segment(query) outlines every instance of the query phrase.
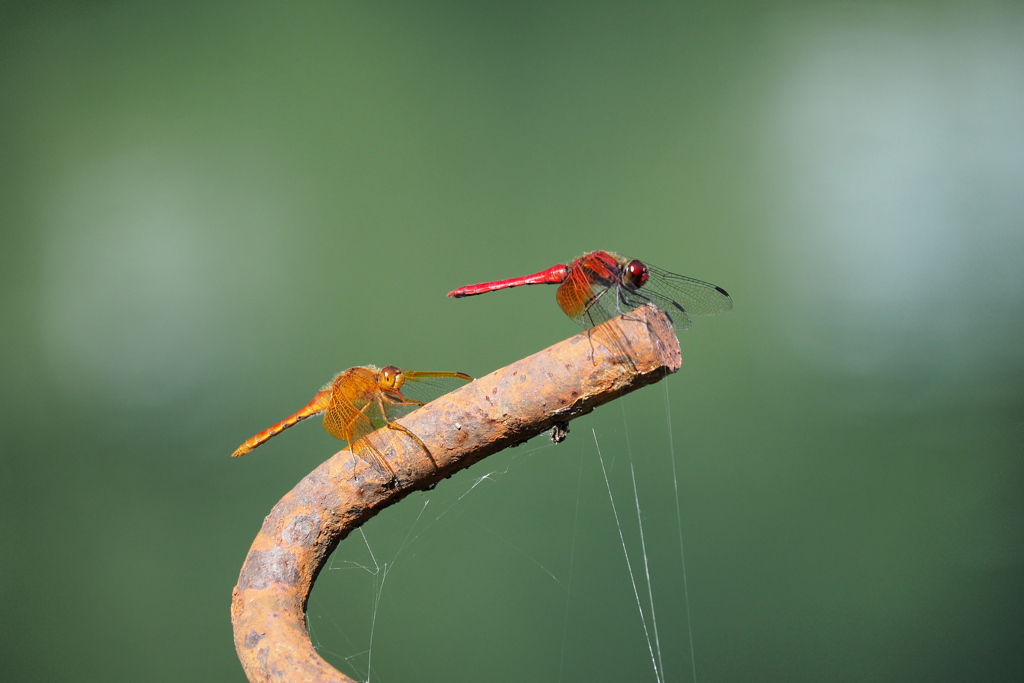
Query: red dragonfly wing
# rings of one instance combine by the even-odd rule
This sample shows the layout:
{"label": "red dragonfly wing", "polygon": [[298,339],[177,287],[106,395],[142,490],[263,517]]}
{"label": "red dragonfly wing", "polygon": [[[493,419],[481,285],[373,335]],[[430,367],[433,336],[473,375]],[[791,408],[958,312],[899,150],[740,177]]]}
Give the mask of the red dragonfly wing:
{"label": "red dragonfly wing", "polygon": [[614,304],[614,281],[600,277],[592,272],[587,272],[573,264],[566,279],[559,287],[556,293],[556,300],[559,306],[567,315],[585,328],[593,327],[620,314]]}
{"label": "red dragonfly wing", "polygon": [[619,305],[631,309],[649,302],[654,303],[668,315],[678,330],[688,329],[692,324],[691,318],[695,316],[712,316],[724,314],[733,309],[733,301],[730,295],[722,288],[707,282],[676,274],[648,265],[649,276],[645,284],[637,288],[630,287],[628,283],[624,283],[618,290]]}
{"label": "red dragonfly wing", "polygon": [[[630,311],[644,304],[652,303],[667,314],[678,330],[689,329],[692,324],[691,317],[724,314],[733,308],[732,298],[725,290],[710,283],[679,275],[648,265],[617,256],[618,264],[614,266],[607,257],[613,256],[603,252],[595,252],[603,257],[599,260],[591,257],[581,268],[574,263],[568,278],[560,287],[557,296],[559,304],[568,315],[585,327],[590,327]],[[647,277],[643,281],[627,276],[626,269],[630,263],[647,270]]]}

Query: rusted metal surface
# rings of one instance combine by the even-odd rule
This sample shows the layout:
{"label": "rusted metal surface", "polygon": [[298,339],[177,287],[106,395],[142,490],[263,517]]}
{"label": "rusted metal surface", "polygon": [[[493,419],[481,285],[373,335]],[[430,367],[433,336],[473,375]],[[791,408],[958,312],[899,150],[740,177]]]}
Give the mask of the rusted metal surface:
{"label": "rusted metal surface", "polygon": [[489,455],[562,425],[617,397],[659,380],[680,368],[680,349],[669,319],[653,306],[645,306],[494,372],[427,405],[398,421],[421,439],[438,465],[437,470],[416,440],[394,430],[379,430],[369,436],[397,474],[397,480],[346,450],[337,453],[297,484],[270,512],[249,551],[233,594],[231,612],[237,653],[250,682],[354,682],[324,661],[313,648],[306,629],[305,609],[316,576],[338,543],[372,516],[416,490],[428,488]]}

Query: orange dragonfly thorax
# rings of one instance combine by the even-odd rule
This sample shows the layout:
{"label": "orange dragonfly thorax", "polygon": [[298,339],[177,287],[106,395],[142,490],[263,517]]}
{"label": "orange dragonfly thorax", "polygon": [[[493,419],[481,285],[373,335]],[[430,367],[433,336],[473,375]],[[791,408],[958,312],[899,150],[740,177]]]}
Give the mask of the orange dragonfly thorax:
{"label": "orange dragonfly thorax", "polygon": [[405,398],[399,390],[405,383],[405,374],[398,368],[391,365],[379,370],[374,366],[353,367],[339,374],[321,391],[330,393],[329,403],[324,407],[324,428],[332,435],[350,444],[369,433],[385,425],[388,421],[388,407],[405,404]]}

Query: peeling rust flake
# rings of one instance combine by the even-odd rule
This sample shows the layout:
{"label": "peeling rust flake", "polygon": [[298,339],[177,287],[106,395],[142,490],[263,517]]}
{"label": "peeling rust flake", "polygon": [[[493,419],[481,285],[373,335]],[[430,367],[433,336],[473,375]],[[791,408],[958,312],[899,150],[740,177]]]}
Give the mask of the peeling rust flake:
{"label": "peeling rust flake", "polygon": [[256,550],[250,551],[240,576],[238,585],[240,590],[262,590],[266,588],[272,583],[279,583],[291,586],[298,586],[300,579],[295,557],[292,553],[275,547],[264,551]]}
{"label": "peeling rust flake", "polygon": [[309,546],[314,544],[319,534],[320,526],[320,521],[319,517],[315,512],[310,514],[302,515],[295,517],[285,528],[282,533],[283,540],[290,544],[302,546]]}
{"label": "peeling rust flake", "polygon": [[252,649],[265,637],[265,633],[259,633],[253,629],[244,639],[243,644],[246,649]]}

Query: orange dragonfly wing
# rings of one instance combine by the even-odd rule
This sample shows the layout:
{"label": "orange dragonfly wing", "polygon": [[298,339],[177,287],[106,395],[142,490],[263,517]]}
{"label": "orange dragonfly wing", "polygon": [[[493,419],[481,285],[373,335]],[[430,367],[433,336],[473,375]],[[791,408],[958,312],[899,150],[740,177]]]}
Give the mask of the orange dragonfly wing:
{"label": "orange dragonfly wing", "polygon": [[[404,432],[422,445],[414,434],[391,423],[428,402],[473,379],[467,375],[454,372],[408,371],[390,367],[384,370],[372,368],[354,368],[338,376],[333,383],[330,404],[324,415],[324,428],[334,436],[347,442],[351,450],[358,455],[370,457],[385,471],[395,474],[382,455],[363,438],[380,428],[387,427]],[[388,385],[383,373],[390,369],[390,378],[399,377],[397,386]]]}
{"label": "orange dragonfly wing", "polygon": [[[401,388],[385,388],[380,377],[380,371],[372,367],[356,367],[339,374],[325,390],[330,393],[330,399],[324,414],[324,427],[330,434],[350,444],[406,414],[472,378],[461,373],[400,371],[403,383],[412,380],[413,384],[404,383]],[[441,381],[457,377],[456,385],[446,384]],[[405,395],[403,390],[412,392],[410,396]]]}
{"label": "orange dragonfly wing", "polygon": [[417,408],[472,381],[472,376],[457,372],[400,370],[404,381],[398,390],[382,390],[382,405],[388,422],[408,414]]}
{"label": "orange dragonfly wing", "polygon": [[377,409],[375,399],[380,390],[375,369],[364,367],[355,367],[338,374],[325,390],[330,392],[329,403],[324,414],[324,427],[332,436],[351,444],[385,424]]}

